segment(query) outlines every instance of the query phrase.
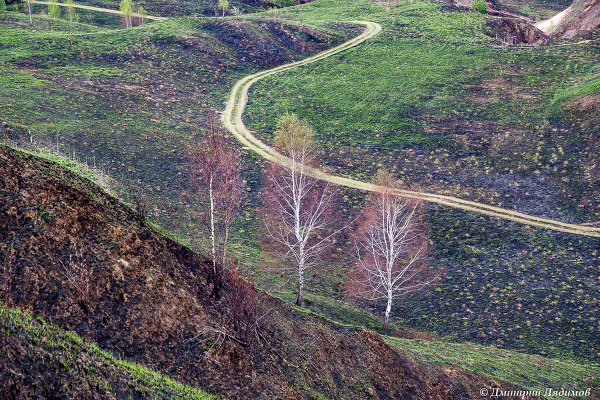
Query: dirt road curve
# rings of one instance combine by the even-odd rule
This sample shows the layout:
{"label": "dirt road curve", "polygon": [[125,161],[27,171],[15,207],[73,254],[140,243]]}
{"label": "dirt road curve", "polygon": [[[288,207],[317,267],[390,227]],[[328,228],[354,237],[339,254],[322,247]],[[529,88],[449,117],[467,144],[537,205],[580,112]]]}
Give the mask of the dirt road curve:
{"label": "dirt road curve", "polygon": [[[348,21],[366,26],[365,31],[360,35],[336,47],[300,61],[284,65],[247,76],[240,80],[234,85],[222,116],[224,126],[245,146],[270,161],[285,165],[289,164],[289,160],[257,138],[243,123],[242,116],[248,100],[248,90],[256,82],[265,77],[317,61],[351,48],[378,34],[382,29],[379,24],[367,21]],[[417,198],[447,206],[538,227],[569,233],[595,237],[600,237],[600,228],[590,226],[568,223],[521,213],[511,210],[448,196],[404,190],[397,190],[398,196]],[[311,168],[308,172],[315,177],[339,185],[367,191],[379,192],[382,188],[369,183],[327,173],[320,170]]]}
{"label": "dirt road curve", "polygon": [[[341,52],[358,45],[379,33],[382,29],[378,23],[366,21],[346,21],[352,23],[364,25],[366,29],[362,34],[338,46],[302,60],[250,75],[240,80],[234,85],[222,116],[225,127],[245,146],[270,161],[286,166],[290,160],[283,156],[254,136],[250,130],[243,123],[242,116],[248,100],[248,92],[252,84],[265,77],[317,61]],[[569,233],[595,237],[600,237],[600,228],[582,224],[572,224],[525,214],[510,210],[449,196],[403,190],[396,190],[399,196],[421,199],[438,204],[538,227]],[[375,192],[382,191],[381,187],[369,183],[331,174],[312,168],[307,168],[308,172],[315,177],[339,185],[362,190]],[[74,4],[73,7],[115,14],[122,14],[117,10]],[[149,20],[166,20],[166,17],[146,16]],[[48,5],[48,2],[32,0],[30,3]],[[65,6],[64,2],[57,5]],[[140,17],[139,13],[133,16]]]}

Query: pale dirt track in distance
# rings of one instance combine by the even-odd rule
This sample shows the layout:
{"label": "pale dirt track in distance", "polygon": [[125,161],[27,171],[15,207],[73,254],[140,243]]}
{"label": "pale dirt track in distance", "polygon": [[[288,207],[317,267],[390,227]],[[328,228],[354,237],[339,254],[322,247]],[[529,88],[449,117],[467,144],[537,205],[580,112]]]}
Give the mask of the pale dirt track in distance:
{"label": "pale dirt track in distance", "polygon": [[[104,8],[75,4],[70,5],[74,8],[89,10],[113,14],[117,14],[121,15],[123,13],[119,10],[116,10]],[[154,20],[161,21],[169,18],[163,17],[151,16],[149,15],[143,16],[137,13],[132,13],[131,15],[138,18],[142,17],[149,20]],[[51,3],[44,1],[30,0],[29,2],[32,4],[48,5]],[[68,7],[69,5],[57,1],[54,5]]]}

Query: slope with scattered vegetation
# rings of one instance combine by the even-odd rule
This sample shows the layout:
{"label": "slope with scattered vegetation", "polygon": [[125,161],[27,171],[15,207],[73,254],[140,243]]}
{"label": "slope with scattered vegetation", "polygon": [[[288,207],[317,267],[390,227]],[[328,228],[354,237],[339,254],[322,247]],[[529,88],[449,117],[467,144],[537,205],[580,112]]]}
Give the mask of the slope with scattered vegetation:
{"label": "slope with scattered vegetation", "polygon": [[[600,394],[596,391],[600,382],[600,367],[585,365],[545,358],[538,355],[532,355],[501,349],[491,346],[484,346],[468,343],[460,344],[441,341],[385,337],[386,342],[399,349],[413,354],[421,360],[428,363],[442,365],[458,365],[466,369],[487,375],[494,379],[504,380],[523,387],[529,390],[544,393],[547,388],[567,388],[574,390],[584,391],[590,389],[590,398],[600,398]],[[565,399],[569,397],[558,397]]]}
{"label": "slope with scattered vegetation", "polygon": [[186,210],[181,208],[179,195],[186,182],[182,173],[185,169],[185,147],[194,132],[199,132],[216,110],[220,109],[231,84],[242,75],[303,57],[338,43],[355,30],[346,26],[330,25],[328,29],[316,29],[296,24],[262,19],[199,20],[181,19],[158,22],[129,30],[113,30],[35,17],[33,27],[28,26],[26,16],[12,13],[0,16],[0,121],[10,127],[8,135],[13,138],[24,134],[29,141],[29,130],[35,139],[87,158],[120,182],[121,187],[141,189],[149,200],[155,215],[169,229],[173,229],[173,216],[166,213],[168,209],[177,214],[183,225]]}
{"label": "slope with scattered vegetation", "polygon": [[75,333],[65,331],[39,317],[33,317],[16,309],[8,309],[0,304],[0,350],[2,354],[0,361],[0,397],[14,399],[42,398],[119,399],[123,398],[134,399],[173,399],[208,400],[217,398],[195,388],[183,385],[141,366],[116,358],[112,353],[102,350],[94,343],[88,343]]}
{"label": "slope with scattered vegetation", "polygon": [[[591,45],[502,47],[485,33],[485,17],[432,2],[407,3],[383,13],[374,2],[358,1],[343,3],[325,0],[286,10],[290,19],[319,20],[338,18],[363,18],[379,22],[384,32],[369,41],[369,46],[360,46],[305,67],[263,79],[251,89],[244,121],[269,145],[274,124],[267,116],[291,111],[308,120],[316,127],[324,162],[333,172],[367,181],[381,167],[393,170],[405,186],[468,198],[537,215],[591,224],[599,220],[600,182],[588,172],[598,159],[586,132],[555,124],[547,114],[556,94],[587,80],[597,67],[598,47]],[[396,314],[398,323],[418,329],[430,330],[454,340],[469,340],[553,356],[598,362],[598,253],[596,240],[574,237],[431,205],[428,212],[434,248],[431,262],[448,271],[439,288],[408,296]],[[323,286],[333,292],[344,273],[334,272],[337,266],[356,262],[350,256],[344,261],[330,261],[314,281],[316,294],[323,296]],[[343,211],[349,213],[360,207],[363,196],[347,191]]]}
{"label": "slope with scattered vegetation", "polygon": [[[376,334],[351,327],[344,327],[296,310],[236,280],[227,273],[221,299],[211,298],[204,262],[191,252],[136,220],[134,212],[87,181],[49,162],[5,147],[0,147],[0,205],[0,244],[3,256],[2,285],[0,296],[6,303],[51,320],[62,329],[73,330],[86,341],[96,341],[99,347],[191,385],[230,398],[274,398],[421,398],[444,399],[471,398],[484,386],[516,387],[479,376],[456,367],[445,368],[427,367],[413,358],[394,351]],[[41,379],[36,385],[49,389],[54,381],[38,363],[39,371],[30,372]],[[241,292],[245,303],[254,298],[256,306],[240,314],[235,305]],[[7,322],[8,332],[19,333],[18,323]],[[17,315],[27,320],[22,314],[11,312],[2,315]]]}
{"label": "slope with scattered vegetation", "polygon": [[[262,80],[251,89],[245,119],[250,128],[269,142],[274,124],[268,115],[278,115],[286,111],[295,112],[312,123],[318,132],[325,162],[337,173],[367,181],[379,167],[386,167],[401,175],[405,185],[424,188],[428,192],[453,195],[536,215],[572,222],[588,222],[600,219],[600,185],[581,172],[587,167],[580,157],[575,138],[563,131],[553,131],[545,117],[554,92],[563,88],[565,80],[577,81],[584,79],[597,67],[598,50],[595,46],[507,48],[495,45],[484,29],[485,17],[473,13],[447,9],[440,3],[420,2],[412,5],[406,4],[385,13],[365,13],[365,17],[383,25],[383,32],[364,46],[358,47],[315,64]],[[332,17],[327,8],[320,14],[310,14],[322,9],[309,4],[305,13],[296,8],[290,10],[290,18],[297,15],[315,20]]]}
{"label": "slope with scattered vegetation", "polygon": [[[597,64],[598,48],[590,45],[551,47],[496,47],[499,42],[485,35],[485,18],[434,2],[416,2],[412,5],[365,1],[318,0],[314,3],[278,11],[279,22],[265,22],[272,12],[249,22],[237,20],[213,22],[181,20],[163,22],[123,33],[38,18],[32,31],[20,15],[0,16],[3,45],[10,50],[0,53],[5,92],[2,115],[9,123],[33,128],[34,134],[57,138],[110,162],[110,171],[122,181],[145,184],[157,214],[168,207],[160,199],[177,199],[179,173],[183,158],[180,144],[191,127],[206,122],[206,108],[220,109],[230,84],[242,75],[312,53],[357,32],[346,26],[342,35],[305,28],[302,23],[337,29],[344,26],[324,25],[323,21],[366,18],[380,21],[385,33],[372,43],[326,61],[272,78],[250,94],[254,107],[247,116],[268,141],[274,115],[291,110],[313,122],[321,136],[326,162],[338,171],[366,179],[381,166],[392,167],[406,182],[535,213],[578,222],[599,220],[597,186],[584,175],[595,154],[584,133],[572,131],[545,114],[550,102],[568,105],[561,122],[581,123],[577,100],[590,97],[569,94],[575,85],[583,86]],[[428,210],[435,248],[432,262],[449,270],[438,290],[425,292],[404,300],[394,322],[402,326],[430,330],[453,340],[469,340],[587,362],[598,360],[598,261],[597,242],[431,206]],[[353,262],[342,243],[309,280],[308,308],[348,322],[380,328],[382,322],[363,310],[371,304],[360,304],[361,309],[346,307],[342,288],[343,266]],[[275,26],[268,38],[289,38],[253,52],[254,43],[263,40],[264,24]],[[350,191],[344,193],[343,210],[350,213],[361,204],[364,196]],[[250,191],[255,194],[260,182],[253,164],[247,172]],[[248,248],[247,264],[263,262],[261,252]],[[220,393],[236,392],[228,383],[209,382]],[[295,296],[291,287],[283,285],[278,296],[291,301]],[[337,370],[326,384],[328,393],[335,393]],[[186,212],[172,211],[162,220],[171,221]],[[211,62],[194,60],[216,51]],[[297,347],[281,354],[288,363]],[[281,50],[291,42],[297,45],[291,54]],[[213,33],[225,44],[211,47]],[[26,30],[31,41],[16,40]],[[207,334],[199,345],[212,346]],[[101,336],[105,342],[119,328]],[[124,236],[117,236],[111,242],[114,247]],[[136,355],[146,361],[156,355]],[[103,48],[101,54],[90,51],[92,47]],[[63,263],[72,251],[63,250]],[[57,277],[65,268],[55,265]],[[125,348],[120,336],[115,346]],[[243,41],[250,33],[257,40]],[[73,310],[86,309],[73,303]],[[190,339],[199,331],[190,329]],[[247,220],[256,214],[246,212]]]}
{"label": "slope with scattered vegetation", "polygon": [[583,36],[594,37],[592,33],[600,27],[600,1],[596,0],[574,0],[571,5],[559,13],[546,20],[538,22],[536,26],[552,36],[566,38],[570,39]]}

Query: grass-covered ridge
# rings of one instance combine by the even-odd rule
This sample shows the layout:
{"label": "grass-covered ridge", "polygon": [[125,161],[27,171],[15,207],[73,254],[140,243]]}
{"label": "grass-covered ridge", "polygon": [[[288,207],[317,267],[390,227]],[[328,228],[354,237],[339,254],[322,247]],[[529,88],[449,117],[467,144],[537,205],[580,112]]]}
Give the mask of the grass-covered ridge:
{"label": "grass-covered ridge", "polygon": [[[551,118],[562,118],[571,122],[576,122],[581,115],[574,113],[570,115],[568,112],[574,110],[569,110],[569,103],[579,98],[594,97],[598,98],[600,91],[600,73],[590,74],[588,78],[572,86],[568,86],[562,90],[557,92],[554,97],[551,106],[548,111],[548,116]],[[594,115],[590,114],[594,111],[592,107],[588,109],[580,110],[578,111],[588,112],[587,119],[593,119]],[[597,67],[595,72],[600,72]]]}
{"label": "grass-covered ridge", "polygon": [[178,204],[185,164],[185,147],[193,134],[202,132],[210,116],[221,107],[230,87],[236,79],[248,73],[304,57],[341,41],[350,31],[339,33],[334,25],[322,30],[269,20],[208,20],[176,19],[148,24],[128,30],[100,28],[35,16],[32,28],[24,14],[6,13],[0,17],[0,95],[1,101],[0,120],[10,127],[22,127],[8,133],[31,130],[32,135],[71,149],[79,156],[95,157],[97,163],[125,187],[141,187],[164,221],[173,220],[163,214],[170,204]]}
{"label": "grass-covered ridge", "polygon": [[[274,123],[268,116],[294,111],[317,127],[324,162],[336,172],[368,181],[381,166],[391,168],[406,185],[413,184],[429,192],[446,193],[536,214],[572,221],[596,221],[599,217],[599,183],[587,173],[588,156],[594,158],[581,134],[555,125],[546,112],[556,93],[586,80],[597,66],[598,47],[588,46],[499,47],[493,44],[483,17],[447,7],[434,1],[405,4],[384,13],[369,1],[351,1],[346,9],[334,1],[324,0],[286,10],[288,17],[312,21],[333,18],[363,18],[381,23],[384,32],[360,46],[325,60],[261,80],[251,90],[244,122],[268,143]],[[556,357],[596,362],[599,356],[597,303],[599,299],[597,241],[555,233],[431,205],[428,211],[435,251],[430,261],[448,272],[439,288],[402,298],[396,311],[397,321],[401,326],[433,331],[449,340],[481,342]],[[308,306],[330,315],[338,315],[322,297],[323,293],[335,293],[336,279],[344,279],[335,261],[330,261],[309,285],[319,302]],[[344,203],[346,213],[361,202]],[[342,263],[352,264],[351,257]]]}
{"label": "grass-covered ridge", "polygon": [[0,392],[20,398],[25,395],[40,397],[50,396],[70,398],[135,398],[209,400],[218,398],[193,387],[184,385],[140,365],[117,358],[112,354],[99,348],[96,344],[85,341],[75,333],[63,330],[39,317],[34,317],[17,309],[7,309],[4,305],[0,305],[0,333],[3,337],[0,347],[3,355],[0,361]]}
{"label": "grass-covered ridge", "polygon": [[[204,279],[207,266],[188,250],[158,235],[149,227],[141,227],[132,213],[87,181],[53,163],[0,146],[0,168],[7,179],[0,181],[0,212],[10,220],[0,219],[0,242],[4,260],[15,268],[4,269],[0,289],[3,300],[51,320],[58,326],[74,331],[105,349],[227,398],[241,399],[340,398],[363,399],[366,393],[388,393],[391,398],[432,398],[440,386],[463,398],[472,398],[481,387],[493,384],[489,378],[455,367],[448,371],[444,368],[427,366],[385,344],[377,334],[352,326],[340,326],[307,312],[301,312],[260,292],[259,313],[262,317],[258,330],[262,338],[250,346],[244,332],[232,327],[230,302],[234,292],[227,272],[220,301],[210,297],[210,287]],[[91,299],[79,293],[66,278],[65,265],[73,269],[71,243],[76,243],[87,254],[75,255],[77,260],[88,259],[96,290]],[[51,373],[43,375],[48,387],[36,379],[37,389],[52,391],[53,376],[62,371],[58,356],[39,363],[26,359],[23,363]],[[35,343],[53,342],[62,335],[42,326]],[[161,388],[161,377],[141,371],[140,375],[154,388]],[[31,370],[19,365],[5,369],[10,373],[38,377]],[[8,347],[19,350],[27,347],[12,344],[24,335],[11,335]],[[171,396],[179,399],[184,389],[167,380],[166,385],[180,392]],[[104,368],[86,353],[82,363]],[[26,327],[37,326],[38,318],[24,319]],[[10,246],[10,229],[16,231],[19,239]],[[216,329],[226,331],[226,340],[214,335]],[[131,398],[147,398],[143,388]],[[70,377],[80,377],[68,362]],[[129,379],[129,375],[120,376],[116,371],[117,379]],[[78,353],[67,346],[69,356]],[[21,190],[13,192],[17,180]],[[126,393],[115,398],[129,398]],[[81,390],[88,390],[84,381]],[[20,218],[28,210],[26,219]]]}
{"label": "grass-covered ridge", "polygon": [[[386,341],[400,350],[411,353],[424,362],[435,364],[455,365],[487,375],[494,379],[502,380],[522,387],[528,390],[545,392],[546,388],[563,388],[567,390],[585,390],[590,388],[594,397],[598,395],[597,391],[600,384],[600,367],[561,361],[497,348],[478,345],[468,343],[460,344],[437,341],[427,341],[416,339],[409,339],[386,337]],[[567,399],[562,397],[555,398]]]}

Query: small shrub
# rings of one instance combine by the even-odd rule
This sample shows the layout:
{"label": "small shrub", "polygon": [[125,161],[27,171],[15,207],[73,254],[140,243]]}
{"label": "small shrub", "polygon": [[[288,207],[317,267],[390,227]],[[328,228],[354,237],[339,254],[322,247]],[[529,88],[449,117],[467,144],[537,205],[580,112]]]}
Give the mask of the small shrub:
{"label": "small shrub", "polygon": [[487,14],[487,4],[485,0],[474,0],[472,7],[473,11],[479,12],[479,13],[483,14]]}
{"label": "small shrub", "polygon": [[257,319],[257,298],[255,290],[253,286],[249,281],[250,276],[241,277],[239,268],[233,268],[231,274],[231,286],[230,309],[232,316],[233,328],[250,348],[256,339]]}
{"label": "small shrub", "polygon": [[519,12],[524,15],[530,15],[531,13],[531,7],[528,5],[524,5],[519,8]]}
{"label": "small shrub", "polygon": [[51,18],[56,19],[60,18],[60,8],[57,3],[57,0],[51,0],[48,6],[48,13]]}
{"label": "small shrub", "polygon": [[67,264],[61,263],[63,267],[63,274],[74,291],[76,296],[75,299],[84,312],[88,313],[92,298],[94,294],[94,289],[92,277],[92,271],[83,255],[83,250],[75,248],[74,253],[69,256],[69,261]]}
{"label": "small shrub", "polygon": [[139,224],[140,228],[144,227],[146,222],[148,201],[142,193],[138,191],[134,196],[134,202],[135,206],[136,218]]}

